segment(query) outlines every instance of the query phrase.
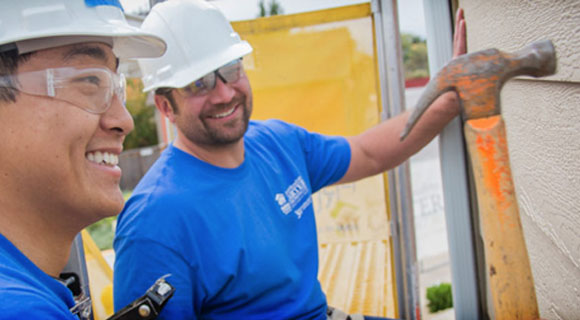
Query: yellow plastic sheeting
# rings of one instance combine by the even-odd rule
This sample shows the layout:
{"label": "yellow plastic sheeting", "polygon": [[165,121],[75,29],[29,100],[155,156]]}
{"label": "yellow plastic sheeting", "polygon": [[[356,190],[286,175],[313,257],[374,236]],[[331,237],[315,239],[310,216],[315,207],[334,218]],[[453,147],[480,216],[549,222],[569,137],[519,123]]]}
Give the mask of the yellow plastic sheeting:
{"label": "yellow plastic sheeting", "polygon": [[113,272],[111,268],[104,258],[100,250],[86,230],[81,231],[89,280],[90,292],[92,300],[94,320],[103,320],[111,316],[114,312],[113,303],[113,294],[112,290]]}
{"label": "yellow plastic sheeting", "polygon": [[320,281],[323,289],[327,296],[330,305],[339,306],[343,310],[349,313],[361,313],[367,315],[373,315],[395,317],[394,312],[395,308],[390,289],[393,285],[388,254],[390,250],[388,240],[370,240],[372,241],[349,242],[329,242],[320,246]]}
{"label": "yellow plastic sheeting", "polygon": [[[251,83],[254,95],[253,119],[281,119],[301,126],[309,130],[325,134],[349,136],[358,134],[380,122],[380,102],[373,35],[373,26],[369,3],[335,9],[285,16],[278,16],[234,23],[234,29],[253,46],[254,51],[244,58],[244,66]],[[352,313],[363,313],[368,315],[396,317],[395,294],[391,264],[390,238],[385,183],[386,179],[379,175],[354,183],[326,188],[313,196],[313,203],[316,213],[320,252],[319,278],[330,305]]]}
{"label": "yellow plastic sheeting", "polygon": [[372,26],[370,18],[322,25],[245,35],[241,36],[251,43],[255,51],[244,59],[244,65],[252,86],[254,97],[253,119],[279,118],[325,134],[355,135],[378,123],[379,119],[378,100],[376,89],[375,63],[372,55],[373,49],[371,40],[358,42],[353,38],[353,33],[366,29],[372,33]]}

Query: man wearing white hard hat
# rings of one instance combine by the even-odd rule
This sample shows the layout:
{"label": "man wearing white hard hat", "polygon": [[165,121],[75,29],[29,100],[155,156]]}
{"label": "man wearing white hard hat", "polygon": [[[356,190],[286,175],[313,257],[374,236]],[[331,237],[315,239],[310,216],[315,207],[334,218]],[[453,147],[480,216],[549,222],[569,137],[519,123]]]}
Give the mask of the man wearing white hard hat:
{"label": "man wearing white hard hat", "polygon": [[116,73],[120,58],[157,57],[165,52],[165,43],[161,38],[128,25],[118,0],[0,0],[0,265],[0,319],[78,319],[90,314],[90,302],[76,305],[71,292],[59,276],[68,260],[74,238],[85,227],[105,217],[117,214],[123,207],[123,196],[118,185],[121,173],[117,163],[124,138],[133,128],[133,120],[124,106],[125,85],[123,77]]}
{"label": "man wearing white hard hat", "polygon": [[[399,164],[429,142],[460,111],[455,95],[448,94],[436,101],[417,129],[402,143],[398,138],[408,116],[404,114],[355,137],[346,138],[320,135],[281,121],[250,121],[252,106],[252,92],[240,59],[252,51],[251,45],[239,38],[223,15],[208,3],[198,0],[178,0],[156,4],[141,27],[166,39],[169,50],[160,58],[139,60],[146,90],[154,90],[156,107],[177,127],[177,136],[137,186],[118,219],[115,247],[114,299],[116,308],[123,306],[145,289],[152,280],[169,273],[177,291],[160,316],[166,319],[327,319],[329,308],[317,277],[318,271],[317,237],[311,194],[327,185],[357,180],[389,169]],[[457,53],[465,52],[463,35],[457,45]],[[463,18],[458,16],[459,33],[464,35]]]}

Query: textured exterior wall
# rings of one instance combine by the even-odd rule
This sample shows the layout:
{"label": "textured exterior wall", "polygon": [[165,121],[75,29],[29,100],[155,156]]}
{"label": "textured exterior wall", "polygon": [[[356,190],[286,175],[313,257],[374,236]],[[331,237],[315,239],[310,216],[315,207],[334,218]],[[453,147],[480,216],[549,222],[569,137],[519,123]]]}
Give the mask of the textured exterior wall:
{"label": "textured exterior wall", "polygon": [[553,41],[558,56],[557,74],[540,80],[525,78],[512,79],[502,90],[501,99],[502,113],[506,122],[511,164],[526,241],[531,263],[541,317],[547,319],[580,319],[580,56],[580,0],[551,1],[479,0],[462,0],[458,3],[465,11],[469,52],[493,47],[506,51],[514,51],[534,41],[548,39]]}

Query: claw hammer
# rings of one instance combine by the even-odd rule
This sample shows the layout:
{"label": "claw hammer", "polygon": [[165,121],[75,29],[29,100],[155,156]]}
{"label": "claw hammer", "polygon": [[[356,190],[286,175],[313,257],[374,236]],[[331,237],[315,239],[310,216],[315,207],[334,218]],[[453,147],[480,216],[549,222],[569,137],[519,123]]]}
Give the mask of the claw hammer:
{"label": "claw hammer", "polygon": [[464,132],[475,184],[484,251],[486,276],[490,289],[494,318],[499,319],[538,319],[539,315],[531,269],[527,252],[510,168],[505,125],[501,115],[500,100],[500,90],[504,83],[514,76],[523,75],[538,77],[554,74],[556,69],[556,55],[551,41],[546,40],[533,43],[514,53],[507,53],[494,49],[483,50],[458,57],[446,65],[429,83],[411,115],[401,136],[401,140],[405,138],[431,103],[442,93],[453,90],[458,94],[464,123]]}

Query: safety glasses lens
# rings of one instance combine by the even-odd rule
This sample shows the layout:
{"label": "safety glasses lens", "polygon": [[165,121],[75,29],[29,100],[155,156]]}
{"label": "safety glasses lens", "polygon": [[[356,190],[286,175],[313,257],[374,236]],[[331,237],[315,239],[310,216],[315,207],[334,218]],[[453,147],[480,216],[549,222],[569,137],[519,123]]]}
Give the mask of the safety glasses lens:
{"label": "safety glasses lens", "polygon": [[217,77],[220,76],[225,83],[234,83],[240,79],[242,67],[240,58],[225,65],[210,73],[182,88],[177,89],[177,91],[186,96],[200,96],[206,94],[216,86]]}
{"label": "safety glasses lens", "polygon": [[241,60],[237,60],[220,68],[216,71],[228,82],[235,82],[240,79],[241,71]]}
{"label": "safety glasses lens", "polygon": [[125,74],[122,74],[118,76],[118,87],[116,91],[115,91],[117,96],[125,107],[126,104],[126,100],[127,96],[126,91],[126,79],[124,75]]}
{"label": "safety glasses lens", "polygon": [[93,69],[82,69],[72,74],[55,77],[58,81],[55,80],[55,98],[69,102],[78,106],[90,112],[99,114],[105,112],[112,104],[112,99],[116,96],[123,105],[125,104],[126,90],[126,82],[124,76],[120,76],[113,73],[106,69],[91,68]]}
{"label": "safety glasses lens", "polygon": [[187,87],[177,89],[180,93],[186,96],[196,96],[205,94],[209,90],[215,86],[216,76],[215,78],[215,73],[210,73],[186,86]]}
{"label": "safety glasses lens", "polygon": [[70,103],[89,112],[99,114],[104,113],[111,105],[115,96],[124,104],[126,95],[126,82],[124,76],[115,74],[109,70],[104,68],[92,68],[78,69],[65,67],[67,68],[54,68],[37,71],[21,73],[16,76],[17,81],[16,89],[25,93],[38,96],[46,96]]}

